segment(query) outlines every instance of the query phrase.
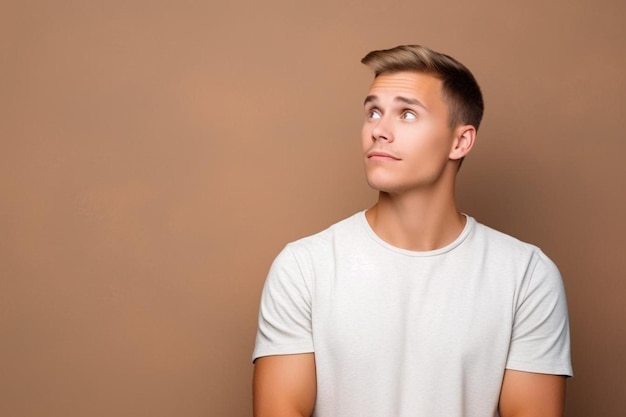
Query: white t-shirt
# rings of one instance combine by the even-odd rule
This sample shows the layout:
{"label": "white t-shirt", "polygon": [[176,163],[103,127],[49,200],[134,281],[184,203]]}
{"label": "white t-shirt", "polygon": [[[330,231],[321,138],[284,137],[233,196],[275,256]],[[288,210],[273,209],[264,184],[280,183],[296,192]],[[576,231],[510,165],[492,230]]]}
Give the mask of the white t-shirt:
{"label": "white t-shirt", "polygon": [[380,239],[370,227],[362,211],[319,233],[288,244],[273,263],[266,281],[260,306],[259,325],[253,359],[263,356],[314,352],[317,377],[316,417],[438,417],[498,417],[497,405],[505,369],[571,376],[567,306],[562,282],[558,269],[538,248],[480,224],[469,216],[462,232],[454,242],[438,250],[418,252],[397,248]]}

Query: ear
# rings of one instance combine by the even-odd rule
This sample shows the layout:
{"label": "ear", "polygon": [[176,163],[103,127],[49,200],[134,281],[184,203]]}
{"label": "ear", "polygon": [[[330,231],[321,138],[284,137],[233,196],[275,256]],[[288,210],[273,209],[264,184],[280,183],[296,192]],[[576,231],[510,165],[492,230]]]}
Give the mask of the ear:
{"label": "ear", "polygon": [[476,130],[474,126],[470,125],[462,125],[455,128],[454,133],[454,139],[451,150],[449,156],[450,160],[459,160],[465,157],[469,153],[473,146],[475,141],[476,134]]}

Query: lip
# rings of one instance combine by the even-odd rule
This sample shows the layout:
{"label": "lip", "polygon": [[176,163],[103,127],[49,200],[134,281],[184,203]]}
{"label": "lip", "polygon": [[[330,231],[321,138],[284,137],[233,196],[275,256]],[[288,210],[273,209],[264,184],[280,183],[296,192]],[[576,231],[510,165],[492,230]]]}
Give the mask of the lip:
{"label": "lip", "polygon": [[391,154],[386,152],[376,151],[372,151],[367,154],[367,158],[370,160],[385,161],[398,161],[401,159]]}

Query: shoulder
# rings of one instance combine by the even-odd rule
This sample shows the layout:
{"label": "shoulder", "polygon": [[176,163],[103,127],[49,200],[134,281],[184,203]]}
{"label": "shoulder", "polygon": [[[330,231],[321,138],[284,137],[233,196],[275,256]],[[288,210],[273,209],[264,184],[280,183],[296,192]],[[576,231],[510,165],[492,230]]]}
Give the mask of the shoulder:
{"label": "shoulder", "polygon": [[363,227],[364,217],[363,212],[359,212],[351,216],[335,223],[320,232],[298,239],[287,244],[275,259],[272,265],[273,270],[285,268],[296,270],[301,274],[305,275],[312,273],[312,269],[321,267],[326,264],[334,262],[337,255],[337,251],[349,246],[358,246],[357,242],[365,232]]}
{"label": "shoulder", "polygon": [[538,246],[521,240],[515,237],[485,225],[474,220],[475,224],[474,231],[474,240],[486,249],[500,256],[516,258],[546,262],[551,263],[550,259],[546,256]]}
{"label": "shoulder", "polygon": [[319,232],[288,243],[282,251],[296,257],[308,255],[322,254],[331,250],[338,244],[353,239],[357,239],[359,235],[363,232],[363,225],[364,217],[363,212],[358,212],[349,217],[335,223],[323,230]]}
{"label": "shoulder", "polygon": [[472,237],[474,254],[479,254],[499,271],[516,271],[516,275],[522,277],[528,286],[533,280],[536,285],[543,280],[545,286],[548,281],[550,286],[561,286],[561,276],[557,266],[538,246],[524,241],[480,223],[474,220],[475,224]]}

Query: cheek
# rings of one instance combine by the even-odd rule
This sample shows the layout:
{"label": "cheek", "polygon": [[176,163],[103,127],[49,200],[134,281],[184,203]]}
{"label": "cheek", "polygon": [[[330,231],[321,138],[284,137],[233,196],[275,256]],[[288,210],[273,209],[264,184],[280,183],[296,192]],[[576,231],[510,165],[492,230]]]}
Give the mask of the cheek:
{"label": "cheek", "polygon": [[433,120],[428,123],[421,126],[422,129],[420,133],[421,136],[430,139],[427,141],[429,146],[438,147],[443,147],[447,146],[447,143],[451,137],[451,133],[446,124],[442,126],[442,122],[437,120]]}
{"label": "cheek", "polygon": [[414,158],[422,160],[422,162],[427,164],[431,162],[437,166],[439,160],[446,159],[449,154],[451,145],[450,140],[450,136],[442,133],[440,128],[439,130],[434,126],[422,125],[419,129],[407,130],[404,137],[408,138],[407,149]]}

